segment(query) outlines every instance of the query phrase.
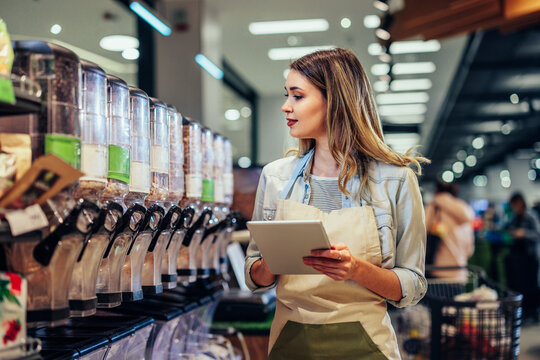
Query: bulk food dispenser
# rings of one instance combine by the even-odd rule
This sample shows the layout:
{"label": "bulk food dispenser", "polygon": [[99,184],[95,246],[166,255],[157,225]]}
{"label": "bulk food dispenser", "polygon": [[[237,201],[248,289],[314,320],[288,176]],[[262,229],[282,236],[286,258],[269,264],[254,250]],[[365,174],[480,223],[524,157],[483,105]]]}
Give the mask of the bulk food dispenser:
{"label": "bulk food dispenser", "polygon": [[178,279],[179,283],[188,284],[197,280],[197,271],[196,260],[197,252],[204,229],[211,216],[211,210],[201,208],[202,186],[202,162],[201,139],[201,128],[199,124],[184,117],[182,121],[183,127],[184,161],[184,174],[185,178],[184,182],[185,186],[184,195],[180,204],[183,209],[193,208],[193,223],[187,230],[181,245],[177,260],[177,269]]}
{"label": "bulk food dispenser", "polygon": [[[118,77],[107,75],[108,129],[108,161],[107,186],[100,199],[100,203],[106,206],[111,203],[121,205],[125,211],[124,197],[129,193],[130,171],[130,139],[129,92],[127,84]],[[133,233],[137,230],[140,223],[143,219],[146,209],[138,205],[138,211],[133,206],[122,218],[118,219],[115,229],[109,238],[109,242],[99,265],[96,287],[98,307],[108,308],[120,305],[121,301],[121,271]]]}
{"label": "bulk food dispenser", "polygon": [[[150,209],[159,209],[162,214],[165,215],[164,203],[169,194],[169,120],[168,109],[166,105],[158,99],[154,98],[150,98],[150,133],[151,137],[150,146],[150,162],[151,184],[150,192],[145,201],[145,205]],[[160,221],[159,227],[152,232],[152,238],[145,256],[142,272],[142,284],[143,292],[149,294],[161,293],[164,290],[161,282],[161,266],[166,247],[171,235],[170,228],[170,223],[174,213],[176,221],[180,215],[180,209],[176,209],[176,213],[172,212],[166,217]]]}
{"label": "bulk food dispenser", "polygon": [[[137,88],[129,87],[130,99],[131,150],[130,157],[130,178],[129,191],[124,200],[128,210],[136,205],[143,206],[145,199],[150,192],[150,119],[149,98],[145,92]],[[147,209],[144,218],[138,227],[131,235],[125,260],[122,267],[121,284],[123,301],[132,301],[141,299],[143,296],[141,284],[142,268],[146,253],[152,239],[152,232],[158,227],[164,212],[160,213],[159,208]],[[126,226],[127,230],[132,228]]]}
{"label": "bulk food dispenser", "polygon": [[[232,144],[230,140],[224,137],[224,159],[225,163],[224,168],[224,207],[230,210],[233,203],[234,187],[233,164]],[[219,259],[220,269],[219,273],[227,280],[228,274],[228,263],[227,248],[232,238],[232,234],[237,221],[237,216],[231,213],[231,221],[234,227],[231,229],[227,228],[219,247],[219,251],[220,255]]]}
{"label": "bulk food dispenser", "polygon": [[[80,91],[82,101],[80,114],[81,124],[81,169],[84,173],[74,190],[74,195],[76,199],[82,198],[97,204],[100,195],[105,189],[107,182],[107,85],[105,72],[95,64],[85,60],[81,60],[82,76]],[[96,289],[96,280],[100,262],[109,241],[109,235],[113,230],[117,219],[122,215],[123,209],[117,203],[115,208],[112,202],[109,207],[102,209],[99,219],[98,232],[94,234],[89,234],[90,238],[86,238],[83,248],[74,266],[69,291],[70,307],[72,316],[88,316],[95,313],[97,304]],[[105,218],[107,216],[107,223],[104,228]]]}
{"label": "bulk food dispenser", "polygon": [[178,253],[187,228],[190,224],[193,217],[193,208],[188,208],[184,211],[180,212],[180,205],[184,192],[184,177],[183,164],[184,158],[182,124],[182,117],[172,105],[168,105],[169,127],[169,190],[168,195],[165,201],[165,208],[169,210],[167,215],[168,219],[161,224],[163,228],[168,227],[170,233],[162,262],[161,275],[162,284],[164,289],[171,289],[176,287],[177,281],[176,265]]}
{"label": "bulk food dispenser", "polygon": [[[202,127],[201,135],[202,163],[202,190],[201,205],[204,210],[209,210],[211,217],[206,226],[212,226],[217,224],[218,220],[213,212],[214,202],[214,192],[215,188],[214,175],[214,160],[215,156],[214,151],[214,136],[211,130],[206,127]],[[209,265],[211,241],[205,244],[204,231],[203,236],[199,240],[199,244],[195,244],[198,248],[196,254],[197,278],[207,278],[210,273]]]}

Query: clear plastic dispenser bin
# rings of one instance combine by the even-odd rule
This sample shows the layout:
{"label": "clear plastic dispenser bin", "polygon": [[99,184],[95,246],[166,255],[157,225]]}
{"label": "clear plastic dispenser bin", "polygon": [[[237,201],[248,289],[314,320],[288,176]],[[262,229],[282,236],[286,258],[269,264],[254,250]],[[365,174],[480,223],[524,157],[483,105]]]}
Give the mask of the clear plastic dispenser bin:
{"label": "clear plastic dispenser bin", "polygon": [[38,236],[30,241],[9,243],[5,244],[6,262],[9,270],[24,275],[28,283],[27,318],[27,324],[28,328],[43,326],[56,326],[64,324],[68,320],[69,314],[68,293],[74,265],[81,252],[85,238],[90,231],[99,213],[99,208],[91,202],[84,201],[79,203],[53,232],[43,239]]}
{"label": "clear plastic dispenser bin", "polygon": [[103,204],[111,201],[116,202],[124,206],[124,197],[129,193],[130,173],[130,133],[131,135],[129,112],[129,92],[128,87],[124,81],[112,75],[107,75],[108,120],[107,124],[108,130],[108,161],[107,184],[105,191],[101,196],[100,201]]}
{"label": "clear plastic dispenser bin", "polygon": [[183,140],[182,117],[173,106],[168,105],[169,131],[169,182],[168,195],[165,201],[165,207],[168,211],[169,207],[173,205],[179,205],[184,195],[184,171],[183,167],[184,163],[184,149]]}
{"label": "clear plastic dispenser bin", "polygon": [[[201,128],[199,124],[183,116],[182,123],[184,154],[184,163],[183,167],[185,179],[184,180],[184,194],[180,204],[183,209],[189,208],[193,208],[193,223],[190,227],[190,230],[201,214],[200,203],[202,195],[202,164],[201,141]],[[191,242],[194,235],[194,230],[188,235],[189,229],[185,235],[181,244],[177,259],[177,267],[178,281],[182,283],[188,283],[196,280],[196,252],[198,245],[197,241]]]}
{"label": "clear plastic dispenser bin", "polygon": [[100,210],[99,216],[93,225],[91,237],[85,244],[74,266],[70,284],[69,295],[70,315],[81,317],[93,315],[96,311],[97,302],[96,289],[97,279],[101,261],[105,251],[109,244],[111,236],[114,231],[117,224],[123,213],[123,208],[116,203],[110,202],[105,207]]}
{"label": "clear plastic dispenser bin", "polygon": [[[149,98],[145,92],[135,87],[129,87],[129,97],[131,140],[130,165],[130,178],[129,191],[123,200],[128,209],[135,205],[144,206],[144,201],[150,192],[151,183],[150,164],[150,111]],[[142,299],[141,274],[145,255],[152,239],[152,232],[147,229],[151,216],[153,225],[157,228],[156,219],[147,211],[144,217],[143,222],[131,236],[124,263],[122,267],[121,286],[123,302]],[[161,216],[157,221],[159,223]]]}
{"label": "clear plastic dispenser bin", "polygon": [[123,215],[118,221],[114,230],[110,237],[110,240],[101,260],[98,272],[96,288],[98,302],[97,308],[112,308],[120,305],[122,300],[121,278],[123,266],[134,235],[140,228],[145,216],[146,210],[143,206],[134,203]]}
{"label": "clear plastic dispenser bin", "polygon": [[214,192],[215,188],[214,177],[214,160],[215,156],[214,151],[214,135],[209,128],[203,127],[201,135],[201,144],[203,159],[202,163],[203,185],[203,190],[201,200],[203,210],[208,210],[210,217],[207,223],[203,225],[202,236],[194,238],[199,241],[191,246],[197,246],[196,255],[197,278],[206,278],[210,275],[209,260],[211,242],[205,242],[204,233],[206,227],[215,225],[218,220],[213,212],[214,204]]}
{"label": "clear plastic dispenser bin", "polygon": [[173,219],[171,219],[171,227],[174,223],[171,233],[171,237],[167,246],[165,255],[162,262],[162,281],[164,289],[170,289],[175,288],[178,280],[177,271],[177,262],[178,254],[187,230],[190,226],[192,222],[194,214],[194,209],[189,207],[181,211],[179,219],[178,219],[175,224]]}
{"label": "clear plastic dispenser bin", "polygon": [[107,137],[107,84],[105,72],[95,64],[85,60],[81,60],[82,74],[82,79],[80,89],[80,94],[82,99],[80,116],[81,122],[81,171],[86,174],[80,178],[74,194],[75,198],[83,198],[97,203],[101,194],[105,189],[107,182],[108,154]]}
{"label": "clear plastic dispenser bin", "polygon": [[[150,98],[150,123],[151,145],[150,169],[152,181],[151,186],[150,193],[145,200],[146,207],[160,207],[165,214],[164,204],[169,192],[169,114],[167,106],[162,102],[155,98]],[[142,275],[143,292],[150,294],[162,293],[163,289],[161,281],[161,270],[162,262],[171,233],[170,224],[170,219],[174,213],[171,213],[171,217],[168,218],[168,224],[162,221],[160,225],[152,235],[152,239],[145,256]]]}
{"label": "clear plastic dispenser bin", "polygon": [[[224,138],[224,159],[225,163],[224,168],[224,206],[230,211],[233,202],[234,190],[233,161],[231,140]],[[219,256],[220,256],[219,262],[221,268],[219,272],[224,276],[227,276],[228,270],[228,266],[227,247],[231,240],[232,236],[232,231],[227,231],[220,244]],[[236,222],[237,216],[233,216],[235,224]]]}

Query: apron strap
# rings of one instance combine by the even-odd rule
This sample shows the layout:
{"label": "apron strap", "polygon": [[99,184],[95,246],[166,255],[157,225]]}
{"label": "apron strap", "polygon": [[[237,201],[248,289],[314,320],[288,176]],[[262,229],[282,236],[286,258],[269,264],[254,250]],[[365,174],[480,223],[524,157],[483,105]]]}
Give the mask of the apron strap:
{"label": "apron strap", "polygon": [[311,158],[314,152],[314,148],[313,148],[301,158],[299,162],[293,171],[291,176],[287,184],[280,194],[280,199],[283,200],[287,199],[292,188],[298,177],[302,174],[304,170],[306,165]]}

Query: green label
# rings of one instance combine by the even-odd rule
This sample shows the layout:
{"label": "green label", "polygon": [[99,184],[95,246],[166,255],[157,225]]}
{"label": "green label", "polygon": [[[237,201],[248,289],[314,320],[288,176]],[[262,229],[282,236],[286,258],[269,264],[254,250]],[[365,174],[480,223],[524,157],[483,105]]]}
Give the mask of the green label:
{"label": "green label", "polygon": [[213,202],[214,200],[214,180],[204,179],[202,183],[203,186],[202,193],[201,201],[206,202]]}
{"label": "green label", "polygon": [[80,140],[76,138],[70,136],[55,134],[46,134],[45,139],[45,154],[53,154],[57,156],[69,164],[73,167],[80,170],[81,146]]}
{"label": "green label", "polygon": [[15,97],[11,80],[11,70],[14,57],[14,54],[6,24],[1,18],[0,21],[0,101],[12,104],[16,103]]}
{"label": "green label", "polygon": [[130,184],[130,153],[129,149],[114,145],[109,145],[108,150],[108,178],[114,179]]}

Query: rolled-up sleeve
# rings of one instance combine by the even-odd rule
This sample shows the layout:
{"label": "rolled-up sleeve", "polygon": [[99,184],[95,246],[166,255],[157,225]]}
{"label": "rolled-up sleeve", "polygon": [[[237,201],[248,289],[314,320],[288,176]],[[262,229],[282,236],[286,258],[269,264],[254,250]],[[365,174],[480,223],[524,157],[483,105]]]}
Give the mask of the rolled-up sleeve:
{"label": "rolled-up sleeve", "polygon": [[420,301],[426,293],[427,287],[427,282],[424,274],[425,268],[426,231],[423,204],[416,175],[411,169],[407,168],[404,180],[397,194],[396,205],[396,243],[395,266],[391,269],[398,276],[401,286],[403,298],[398,302],[389,300],[387,301],[397,307],[402,307],[414,305]]}
{"label": "rolled-up sleeve", "polygon": [[[254,292],[263,292],[276,286],[275,282],[268,286],[259,286],[252,280],[250,272],[252,265],[262,257],[258,248],[253,239],[251,239],[246,252],[244,271],[245,271],[245,281],[248,288]],[[263,220],[263,207],[266,184],[266,178],[264,168],[260,177],[256,195],[254,208],[252,218],[252,220],[257,221]]]}

